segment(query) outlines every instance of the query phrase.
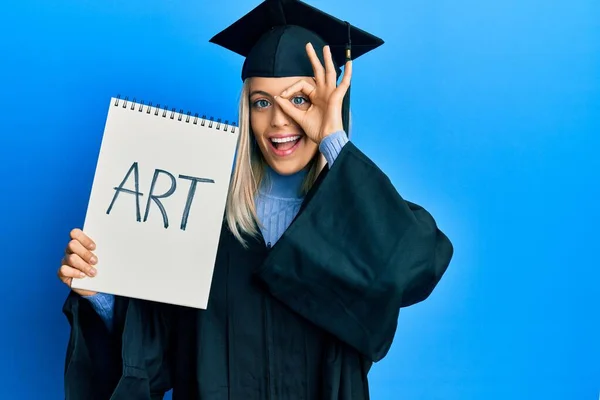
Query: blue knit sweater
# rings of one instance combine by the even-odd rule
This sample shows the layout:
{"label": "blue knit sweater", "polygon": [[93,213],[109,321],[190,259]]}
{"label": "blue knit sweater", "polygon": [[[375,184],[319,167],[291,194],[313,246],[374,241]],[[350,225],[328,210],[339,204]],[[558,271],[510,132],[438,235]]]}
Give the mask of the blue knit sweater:
{"label": "blue knit sweater", "polygon": [[[267,179],[263,180],[255,199],[256,203],[257,216],[260,222],[262,234],[267,245],[273,246],[292,222],[298,212],[304,197],[299,195],[299,188],[306,174],[306,169],[295,174],[286,176],[280,175],[271,169],[267,167]],[[338,131],[324,138],[319,147],[320,151],[324,156],[329,166],[333,164],[348,139],[344,131]],[[98,293],[91,296],[84,296],[111,330],[112,324],[114,305],[114,296],[106,293]]]}

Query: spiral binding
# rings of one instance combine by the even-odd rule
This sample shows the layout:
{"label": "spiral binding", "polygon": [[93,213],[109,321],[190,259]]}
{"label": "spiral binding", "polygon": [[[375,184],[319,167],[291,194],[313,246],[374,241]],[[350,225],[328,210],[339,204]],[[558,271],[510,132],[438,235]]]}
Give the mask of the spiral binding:
{"label": "spiral binding", "polygon": [[[170,111],[166,105],[162,109],[158,103],[154,108],[151,101],[148,105],[144,105],[143,99],[141,102],[137,103],[135,97],[130,104],[130,110],[135,110],[136,104],[140,105],[137,109],[138,112],[143,112],[145,108],[146,114],[152,114],[152,109],[154,109],[154,116],[160,116],[163,118],[169,118],[174,120],[177,114],[177,121],[181,121],[188,124],[192,118],[190,110],[184,114],[181,108],[178,113],[174,107]],[[201,126],[205,126],[208,121],[208,127],[227,132],[230,128],[229,132],[234,133],[237,126],[236,121],[230,124],[227,119],[222,123],[220,118],[215,121],[212,116],[208,118],[204,115],[200,118],[198,113],[194,113],[192,124],[197,125],[199,120]],[[120,101],[122,101],[122,107],[127,109],[129,100],[127,96],[123,101],[118,94],[113,106],[119,106]],[[183,119],[185,115],[185,121]]]}

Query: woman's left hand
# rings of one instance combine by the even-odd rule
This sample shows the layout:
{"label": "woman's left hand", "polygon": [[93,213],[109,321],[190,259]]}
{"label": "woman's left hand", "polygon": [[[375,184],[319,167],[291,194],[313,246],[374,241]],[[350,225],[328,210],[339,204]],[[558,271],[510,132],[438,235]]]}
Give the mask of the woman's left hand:
{"label": "woman's left hand", "polygon": [[[312,64],[315,76],[312,83],[305,79],[300,80],[276,97],[275,100],[282,110],[298,123],[310,139],[318,144],[328,135],[343,129],[342,116],[342,107],[343,99],[350,85],[352,70],[352,62],[347,60],[342,80],[338,87],[336,73],[329,46],[324,47],[323,52],[325,63],[325,69],[322,65],[312,45],[308,42],[306,49]],[[308,110],[302,110],[293,105],[288,99],[296,96],[300,91],[309,98],[310,104]]]}

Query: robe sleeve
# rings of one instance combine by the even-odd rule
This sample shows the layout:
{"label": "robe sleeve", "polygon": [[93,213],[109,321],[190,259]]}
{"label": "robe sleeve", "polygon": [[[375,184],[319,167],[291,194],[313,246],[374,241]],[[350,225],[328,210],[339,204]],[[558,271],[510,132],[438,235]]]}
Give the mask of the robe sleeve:
{"label": "robe sleeve", "polygon": [[67,318],[71,329],[66,353],[64,375],[65,399],[132,399],[149,400],[160,399],[171,386],[170,374],[171,366],[168,355],[169,343],[168,314],[164,306],[145,301],[116,297],[114,311],[114,328],[110,331],[88,301],[71,291],[63,306],[63,312]]}
{"label": "robe sleeve", "polygon": [[431,293],[447,269],[453,254],[453,247],[447,236],[438,228],[434,219],[424,208],[403,199],[383,172],[350,141],[344,147],[331,169],[324,171],[315,186],[315,190],[309,193],[301,211],[270,252],[265,262],[255,272],[273,296],[296,312],[374,361],[380,361],[388,352],[395,334],[400,309],[425,300]]}

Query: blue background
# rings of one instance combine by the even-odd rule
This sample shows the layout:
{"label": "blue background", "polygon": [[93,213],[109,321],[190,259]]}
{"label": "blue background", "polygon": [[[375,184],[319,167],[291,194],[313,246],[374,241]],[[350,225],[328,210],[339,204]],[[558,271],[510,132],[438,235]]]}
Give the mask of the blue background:
{"label": "blue background", "polygon": [[[440,400],[519,399],[598,399],[600,387],[598,222],[600,103],[600,4],[597,0],[407,1],[312,0],[313,4],[385,39],[387,44],[354,63],[353,96],[353,141],[385,170],[403,196],[428,208],[455,245],[456,254],[446,275],[428,301],[402,311],[396,340],[388,357],[372,369],[372,399]],[[2,76],[0,103],[2,224],[0,241],[3,264],[0,298],[0,398],[59,399],[62,395],[62,372],[68,325],[60,310],[68,289],[55,276],[71,228],[82,226],[109,98],[119,94],[235,120],[242,59],[207,42],[212,35],[258,4],[256,0],[198,1],[21,0],[4,4],[0,18],[0,69]]]}

